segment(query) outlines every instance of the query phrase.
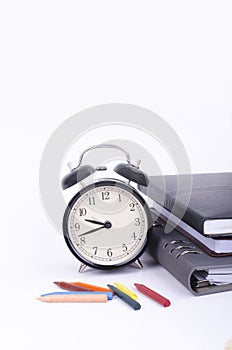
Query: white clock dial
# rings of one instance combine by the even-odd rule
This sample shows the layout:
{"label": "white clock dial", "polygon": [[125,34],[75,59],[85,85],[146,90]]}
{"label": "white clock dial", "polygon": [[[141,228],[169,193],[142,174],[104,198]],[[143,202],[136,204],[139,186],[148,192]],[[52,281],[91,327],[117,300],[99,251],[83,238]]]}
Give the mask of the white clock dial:
{"label": "white clock dial", "polygon": [[88,187],[80,194],[73,199],[64,220],[64,228],[66,241],[73,253],[83,262],[90,265],[98,265],[107,267],[123,265],[130,261],[133,261],[143,250],[147,241],[147,234],[149,227],[147,208],[143,199],[132,187],[113,181],[101,181]]}

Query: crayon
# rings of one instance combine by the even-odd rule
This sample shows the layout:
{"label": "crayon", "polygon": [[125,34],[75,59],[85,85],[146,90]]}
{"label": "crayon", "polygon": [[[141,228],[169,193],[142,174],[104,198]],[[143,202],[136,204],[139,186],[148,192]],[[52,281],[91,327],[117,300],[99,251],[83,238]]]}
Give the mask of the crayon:
{"label": "crayon", "polygon": [[122,283],[114,282],[114,284],[116,287],[117,288],[123,292],[124,293],[131,297],[132,299],[137,300],[138,298],[137,294],[132,291],[129,289],[124,285]]}
{"label": "crayon", "polygon": [[39,297],[42,297],[56,295],[85,295],[83,294],[87,295],[91,295],[102,294],[107,295],[108,300],[112,300],[113,298],[113,293],[111,292],[91,292],[80,291],[76,292],[55,292],[43,294]]}
{"label": "crayon", "polygon": [[59,282],[52,282],[56,285],[62,289],[69,291],[91,291],[91,289],[87,288],[82,286],[82,287],[71,283],[63,282],[65,281],[61,281]]}
{"label": "crayon", "polygon": [[53,303],[98,303],[98,302],[102,303],[107,301],[107,295],[105,294],[71,294],[67,295],[50,295],[36,298],[36,299],[44,302]]}
{"label": "crayon", "polygon": [[95,285],[88,284],[80,282],[68,282],[77,286],[78,286],[90,289],[92,291],[100,291],[111,292],[113,291],[107,288],[100,287]]}
{"label": "crayon", "polygon": [[141,305],[136,301],[115,287],[115,286],[108,284],[107,286],[120,298],[126,303],[130,306],[135,310],[139,310],[141,307]]}
{"label": "crayon", "polygon": [[167,307],[171,305],[171,302],[167,299],[161,295],[157,293],[149,288],[142,284],[134,283],[135,287],[142,293],[147,296],[159,303],[165,307]]}

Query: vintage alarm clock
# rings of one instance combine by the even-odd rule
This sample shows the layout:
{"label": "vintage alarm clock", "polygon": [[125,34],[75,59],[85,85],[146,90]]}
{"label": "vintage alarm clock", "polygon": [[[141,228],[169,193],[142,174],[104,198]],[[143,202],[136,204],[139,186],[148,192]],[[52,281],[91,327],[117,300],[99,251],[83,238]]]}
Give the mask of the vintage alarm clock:
{"label": "vintage alarm clock", "polygon": [[88,152],[97,148],[114,148],[124,152],[127,162],[116,165],[114,171],[125,179],[125,181],[117,179],[107,178],[99,179],[82,188],[71,200],[68,205],[64,214],[63,223],[63,231],[65,240],[70,250],[78,260],[82,263],[79,271],[83,271],[86,266],[102,269],[110,269],[118,267],[134,262],[142,268],[142,265],[139,259],[147,245],[152,224],[152,220],[150,210],[146,202],[137,190],[129,184],[132,182],[144,186],[148,186],[148,176],[136,166],[132,164],[128,153],[120,147],[115,145],[100,144],[100,145],[90,147],[81,154],[78,165],[62,179],[62,189],[64,190],[80,182],[95,172],[107,170],[105,166],[94,169],[91,165],[81,165],[84,155]]}

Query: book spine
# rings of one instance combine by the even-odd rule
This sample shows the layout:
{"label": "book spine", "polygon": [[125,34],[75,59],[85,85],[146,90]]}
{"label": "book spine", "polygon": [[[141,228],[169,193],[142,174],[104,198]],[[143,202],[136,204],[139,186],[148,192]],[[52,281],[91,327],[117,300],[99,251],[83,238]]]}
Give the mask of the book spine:
{"label": "book spine", "polygon": [[192,287],[191,282],[191,277],[194,270],[194,265],[189,256],[201,254],[199,250],[190,242],[181,235],[175,234],[165,234],[163,227],[155,227],[153,233],[150,238],[149,251],[153,258],[161,265],[189,290],[194,294],[198,295]]}
{"label": "book spine", "polygon": [[[165,201],[163,206],[170,212],[172,212],[175,216],[179,217],[186,223],[203,235],[205,234],[204,231],[204,223],[206,219],[206,218],[199,213],[190,208],[190,206],[189,205],[186,209],[181,203],[176,202],[176,199],[174,195],[173,198],[170,194],[166,194],[165,197]],[[185,211],[183,217],[184,218],[180,217],[179,213],[183,213],[183,211]],[[174,210],[174,206],[175,204],[175,208]]]}
{"label": "book spine", "polygon": [[159,263],[166,269],[189,290],[195,295],[199,296],[221,292],[230,291],[232,290],[232,283],[212,284],[205,281],[204,275],[202,279],[201,273],[209,270],[210,269],[231,269],[232,263],[232,256],[220,257],[213,257],[208,255],[179,232],[175,229],[169,233],[164,233],[164,222],[160,221],[160,226],[154,227],[150,237],[148,249],[155,260]]}
{"label": "book spine", "polygon": [[[150,182],[148,189],[140,185],[139,190],[144,193],[150,198],[168,211],[175,215],[175,216],[180,217],[181,215],[181,219],[200,233],[204,235],[204,223],[206,218],[199,213],[191,209],[189,205],[187,208],[180,202],[176,200],[177,195],[176,191],[170,192],[164,192],[157,186]],[[186,191],[182,190],[181,192],[182,196],[185,196]],[[182,217],[184,211],[184,215],[182,219]]]}

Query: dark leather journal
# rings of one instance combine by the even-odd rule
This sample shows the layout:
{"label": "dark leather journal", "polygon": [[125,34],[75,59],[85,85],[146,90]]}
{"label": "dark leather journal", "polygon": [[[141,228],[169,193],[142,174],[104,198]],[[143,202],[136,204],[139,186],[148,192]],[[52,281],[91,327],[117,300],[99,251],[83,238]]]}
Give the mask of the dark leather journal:
{"label": "dark leather journal", "polygon": [[[148,249],[153,258],[166,269],[195,295],[203,295],[232,290],[232,256],[220,257],[213,257],[208,255],[201,249],[179,232],[178,230],[174,229],[169,233],[165,233],[164,230],[165,223],[160,222],[163,226],[154,227],[151,234]],[[220,283],[216,280],[207,280],[207,272],[212,271],[220,271],[224,276],[226,274],[231,277],[230,283]]]}
{"label": "dark leather journal", "polygon": [[[232,173],[207,173],[203,174],[192,174],[176,175],[154,176],[150,177],[148,189],[141,187],[140,189],[161,206],[178,217],[178,209],[182,209],[188,202],[187,209],[182,219],[183,223],[184,222],[200,233],[207,236],[220,236],[232,234]],[[190,189],[191,182],[192,184]]]}

